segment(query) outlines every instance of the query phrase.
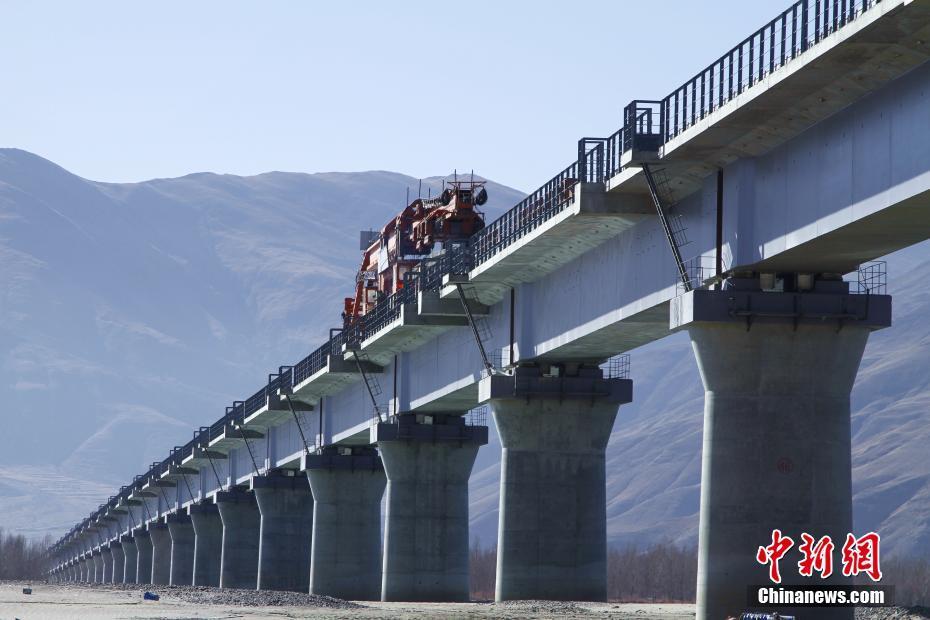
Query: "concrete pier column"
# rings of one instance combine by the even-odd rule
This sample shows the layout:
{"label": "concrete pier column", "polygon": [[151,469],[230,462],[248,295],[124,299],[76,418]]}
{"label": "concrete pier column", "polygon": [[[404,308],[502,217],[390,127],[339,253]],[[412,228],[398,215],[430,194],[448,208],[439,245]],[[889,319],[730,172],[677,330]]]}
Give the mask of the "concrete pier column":
{"label": "concrete pier column", "polygon": [[[890,324],[891,298],[881,295],[848,295],[844,282],[819,282],[808,292],[762,292],[758,280],[728,281],[724,291],[698,290],[672,301],[672,326],[687,328],[705,389],[705,397],[697,601],[697,620],[715,620],[746,611],[748,586],[769,584],[768,567],[755,561],[758,548],[771,544],[774,528],[800,544],[803,531],[819,538],[828,534],[839,547],[852,528],[850,394],[869,333]],[[838,569],[828,580],[801,577],[795,565],[781,561],[782,585],[849,584]],[[852,620],[853,608],[818,608],[817,620]],[[811,610],[775,606],[760,610],[808,618]]]}
{"label": "concrete pier column", "polygon": [[302,468],[306,471],[313,496],[313,528],[309,590],[311,594],[327,595],[350,600],[379,600],[381,595],[381,503],[386,485],[386,479],[381,459],[374,448],[369,447],[332,448],[322,454],[305,456]]}
{"label": "concrete pier column", "polygon": [[490,403],[502,446],[496,592],[497,601],[523,599],[605,601],[607,597],[606,472],[605,451],[619,406],[632,401],[632,382],[626,378],[606,378],[596,363],[568,363],[518,367],[512,376],[492,376],[481,380],[478,400]]}
{"label": "concrete pier column", "polygon": [[186,513],[176,513],[168,516],[166,520],[171,538],[171,552],[169,585],[192,585],[193,574],[195,536],[191,519]]}
{"label": "concrete pier column", "polygon": [[140,527],[139,529],[135,530],[133,536],[136,546],[136,584],[151,584],[153,548],[150,534],[147,530]]}
{"label": "concrete pier column", "polygon": [[102,549],[98,547],[93,553],[93,562],[94,566],[93,579],[92,583],[103,583],[103,566]]}
{"label": "concrete pier column", "polygon": [[168,585],[170,581],[171,561],[171,538],[168,526],[164,523],[149,524],[148,529],[152,545],[151,583],[155,585]]}
{"label": "concrete pier column", "polygon": [[253,493],[244,491],[234,490],[217,492],[215,499],[223,525],[220,582],[220,588],[236,588],[257,589],[259,540],[260,530],[260,513]]}
{"label": "concrete pier column", "polygon": [[387,486],[381,599],[385,601],[468,601],[470,596],[469,579],[468,481],[479,447],[487,442],[487,426],[465,426],[462,416],[407,414],[398,416],[395,423],[381,423],[371,429],[371,441],[378,444],[387,478]]}
{"label": "concrete pier column", "polygon": [[106,584],[112,582],[112,574],[113,558],[109,542],[101,547],[101,575],[98,581],[100,583]]}
{"label": "concrete pier column", "polygon": [[220,582],[220,575],[223,533],[223,526],[217,506],[213,504],[194,504],[189,507],[189,514],[195,534],[194,558],[192,583],[196,586],[207,586],[218,587]]}
{"label": "concrete pier column", "polygon": [[252,477],[251,484],[261,516],[257,586],[261,590],[281,590],[307,592],[309,583],[313,512],[313,498],[307,477],[292,470],[288,476],[284,472]]}
{"label": "concrete pier column", "polygon": [[88,560],[82,556],[78,563],[79,571],[79,581],[83,583],[88,583],[89,581]]}
{"label": "concrete pier column", "polygon": [[124,556],[123,579],[123,583],[136,583],[137,557],[138,552],[135,539],[133,535],[125,535],[121,537],[121,542]]}
{"label": "concrete pier column", "polygon": [[124,566],[125,560],[124,551],[121,542],[113,542],[110,547],[112,556],[111,577],[111,583],[123,583],[124,577]]}

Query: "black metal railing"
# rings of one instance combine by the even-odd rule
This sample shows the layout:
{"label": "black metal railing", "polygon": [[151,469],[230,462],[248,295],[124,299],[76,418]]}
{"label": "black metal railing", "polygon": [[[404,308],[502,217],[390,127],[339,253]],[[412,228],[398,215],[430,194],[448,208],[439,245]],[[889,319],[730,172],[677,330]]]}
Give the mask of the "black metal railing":
{"label": "black metal railing", "polygon": [[472,236],[469,246],[473,264],[477,266],[495,256],[504,249],[537,228],[552,217],[564,210],[574,197],[575,186],[579,183],[578,162],[575,161],[550,180],[485,228]]}
{"label": "black metal railing", "polygon": [[603,377],[607,379],[630,379],[631,359],[629,354],[620,354],[610,358],[601,366],[603,373]]}
{"label": "black metal railing", "polygon": [[292,376],[294,386],[299,384],[314,374],[326,367],[329,355],[333,353],[332,346],[332,339],[319,347],[293,366]]}
{"label": "black metal railing", "polygon": [[800,56],[812,46],[856,19],[881,0],[799,0],[776,17],[663,99],[662,104],[665,121],[663,143],[672,139],[774,72]]}
{"label": "black metal railing", "polygon": [[358,324],[361,328],[358,343],[363,342],[365,338],[376,333],[399,318],[404,305],[416,300],[416,287],[405,287],[379,301],[371,311],[364,315]]}
{"label": "black metal railing", "polygon": [[873,295],[883,295],[887,294],[887,263],[884,261],[871,261],[860,266],[856,274],[857,278],[851,285],[851,292],[856,294]]}
{"label": "black metal railing", "polygon": [[262,408],[267,404],[269,391],[269,386],[265,386],[246,400],[243,406],[243,419]]}
{"label": "black metal railing", "polygon": [[662,101],[634,100],[624,108],[623,143],[623,151],[637,150],[646,151],[657,151],[664,141],[665,113],[665,107]]}
{"label": "black metal railing", "polygon": [[226,426],[227,420],[225,415],[213,423],[209,428],[209,440],[207,441],[212,441],[220,437],[223,433]]}
{"label": "black metal railing", "polygon": [[580,139],[578,143],[577,165],[579,182],[588,183],[602,183],[605,179],[605,153],[607,138],[596,138],[586,137]]}

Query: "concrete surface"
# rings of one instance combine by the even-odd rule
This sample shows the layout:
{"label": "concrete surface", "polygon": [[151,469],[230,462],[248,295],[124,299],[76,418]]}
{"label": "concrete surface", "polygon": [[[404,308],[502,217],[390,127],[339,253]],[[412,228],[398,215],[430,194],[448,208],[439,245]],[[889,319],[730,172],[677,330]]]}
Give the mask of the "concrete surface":
{"label": "concrete surface", "polygon": [[193,574],[192,585],[219,587],[222,548],[223,526],[217,506],[213,504],[196,504],[190,506],[189,512],[195,534],[195,540]]}
{"label": "concrete surface", "polygon": [[168,517],[167,523],[171,539],[171,556],[169,584],[174,585],[191,585],[193,581],[193,570],[195,537],[191,518],[185,514],[173,514]]}
{"label": "concrete surface", "polygon": [[306,592],[309,588],[313,511],[313,497],[306,476],[298,472],[291,476],[275,475],[252,478],[252,486],[260,514],[260,529],[257,585],[258,589]]}
{"label": "concrete surface", "polygon": [[[469,596],[469,577],[468,480],[480,446],[479,442],[398,438],[394,440],[380,440],[378,444],[387,478],[382,583],[382,601],[466,601]],[[385,425],[378,425],[379,434]]]}
{"label": "concrete surface", "polygon": [[523,397],[497,398],[490,401],[502,446],[496,593],[496,600],[534,599],[602,601],[607,599],[606,486],[605,450],[620,403],[617,399],[572,398],[569,392],[552,397]]}
{"label": "concrete surface", "polygon": [[239,491],[217,492],[216,502],[223,524],[220,583],[220,587],[253,589],[257,588],[260,516],[253,493]]}
{"label": "concrete surface", "polygon": [[309,592],[353,600],[379,600],[381,592],[381,502],[386,486],[386,479],[380,457],[375,454],[359,455],[334,455],[307,457],[308,464],[306,472],[314,498],[313,530]]}
{"label": "concrete surface", "polygon": [[167,525],[163,523],[149,525],[149,534],[152,545],[151,583],[158,585],[167,585],[170,580],[171,558],[171,541],[170,532]]}
{"label": "concrete surface", "polygon": [[124,556],[123,579],[123,583],[131,584],[136,583],[137,560],[137,548],[135,540],[132,536],[121,536],[121,542]]}
{"label": "concrete surface", "polygon": [[144,530],[138,529],[133,533],[133,537],[136,543],[137,554],[136,579],[136,584],[147,584],[151,583],[152,560],[152,553],[153,549],[150,534]]}
{"label": "concrete surface", "polygon": [[124,579],[124,571],[125,557],[122,544],[117,542],[118,543],[111,543],[112,564],[111,571],[111,583],[123,583]]}
{"label": "concrete surface", "polygon": [[[767,568],[755,562],[756,549],[770,543],[774,528],[799,541],[802,531],[843,541],[852,528],[850,393],[870,329],[848,325],[838,332],[836,323],[794,326],[785,324],[757,324],[747,331],[745,324],[691,324],[689,332],[706,392],[699,541],[698,592],[698,620],[718,620],[745,608],[747,585],[767,582]],[[852,609],[817,609],[817,620],[852,620]],[[790,566],[783,570],[783,584],[805,582]],[[828,583],[849,582],[837,571]],[[785,609],[785,613],[805,617],[804,609]]]}

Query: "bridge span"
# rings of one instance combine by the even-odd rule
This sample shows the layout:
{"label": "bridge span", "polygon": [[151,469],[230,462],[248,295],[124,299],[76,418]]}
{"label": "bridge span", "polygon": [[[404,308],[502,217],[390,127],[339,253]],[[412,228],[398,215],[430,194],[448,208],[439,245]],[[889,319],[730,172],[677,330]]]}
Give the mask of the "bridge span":
{"label": "bridge span", "polygon": [[[488,440],[482,405],[489,405],[503,445],[496,599],[604,599],[606,595],[605,447],[619,406],[635,397],[625,353],[677,330],[688,330],[706,391],[698,572],[698,619],[718,620],[745,610],[747,585],[764,582],[766,569],[754,557],[776,527],[799,538],[801,531],[842,540],[852,527],[849,395],[869,333],[891,325],[891,303],[877,258],[930,236],[930,0],[800,0],[663,99],[629,103],[620,129],[606,138],[582,138],[572,164],[461,246],[424,261],[402,290],[378,303],[363,325],[338,330],[309,356],[270,375],[267,383],[109,497],[54,545],[53,579],[69,581],[215,585],[222,587],[301,590],[353,599],[461,601],[468,598],[468,479],[479,447]],[[819,610],[818,617],[852,619],[849,609]]]}

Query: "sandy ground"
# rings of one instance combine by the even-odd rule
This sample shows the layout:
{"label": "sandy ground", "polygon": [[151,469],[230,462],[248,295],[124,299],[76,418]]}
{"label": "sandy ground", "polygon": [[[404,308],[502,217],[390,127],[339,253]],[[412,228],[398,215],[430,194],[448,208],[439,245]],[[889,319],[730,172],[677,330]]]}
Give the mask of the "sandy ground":
{"label": "sandy ground", "polygon": [[358,619],[446,619],[459,618],[521,620],[533,618],[640,619],[673,620],[694,618],[694,605],[661,605],[524,602],[503,604],[483,603],[452,604],[363,602],[359,609],[338,609],[302,606],[247,607],[233,604],[207,604],[182,600],[163,589],[160,601],[143,601],[141,589],[104,589],[86,586],[33,584],[33,594],[24,596],[21,583],[0,583],[0,620],[36,620],[74,618],[92,618],[96,620],[139,619],[179,620],[184,619],[260,619],[267,618]]}

